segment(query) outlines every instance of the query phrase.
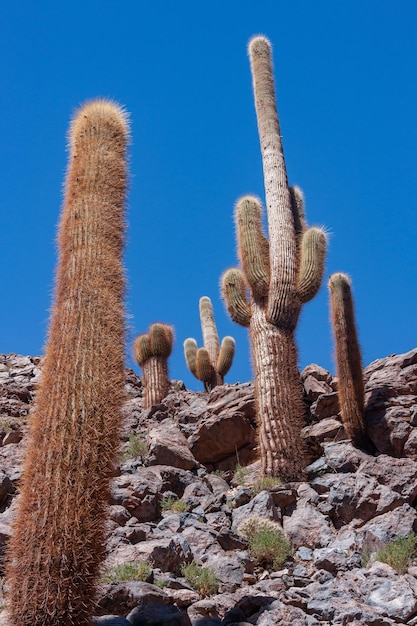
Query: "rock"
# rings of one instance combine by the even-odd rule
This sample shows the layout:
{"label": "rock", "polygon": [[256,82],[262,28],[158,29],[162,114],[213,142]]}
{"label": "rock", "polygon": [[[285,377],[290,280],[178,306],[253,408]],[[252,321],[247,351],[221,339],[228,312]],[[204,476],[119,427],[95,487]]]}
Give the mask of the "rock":
{"label": "rock", "polygon": [[333,392],[329,394],[323,394],[319,396],[315,402],[311,405],[310,410],[312,418],[319,421],[326,418],[333,417],[338,415],[340,410],[337,392]]}
{"label": "rock", "polygon": [[236,455],[240,449],[247,445],[248,443],[254,445],[256,436],[255,430],[251,422],[243,412],[231,412],[226,415],[220,414],[211,414],[200,423],[198,427],[188,440],[189,446],[192,453],[197,460],[202,463],[216,463],[226,458],[231,455]]}
{"label": "rock", "polygon": [[332,388],[326,381],[322,380],[318,380],[314,375],[310,374],[303,380],[305,394],[306,398],[309,402],[313,402],[318,399],[319,396],[325,394],[329,394],[333,392]]}
{"label": "rock", "polygon": [[162,603],[152,602],[145,605],[136,607],[127,615],[127,622],[133,626],[191,626],[191,623],[186,612],[172,605],[166,605]]}
{"label": "rock", "polygon": [[395,355],[374,361],[364,371],[364,376],[366,383],[365,389],[366,421],[368,433],[379,451],[399,458],[404,453],[417,461],[416,450],[411,446],[406,446],[407,441],[415,430],[411,424],[417,403],[417,386],[416,382],[417,366],[417,348],[405,354]]}
{"label": "rock", "polygon": [[105,615],[107,616],[96,617],[92,617],[92,621],[95,626],[131,626],[131,622],[124,618],[113,615]]}
{"label": "rock", "polygon": [[318,422],[302,429],[306,436],[313,437],[319,442],[345,440],[347,436],[342,423],[338,419],[332,418],[325,418]]}
{"label": "rock", "polygon": [[385,486],[378,483],[376,479],[360,474],[346,473],[342,474],[327,474],[321,477],[313,479],[312,486],[321,493],[328,491],[326,501],[331,519],[335,527],[339,528],[353,520],[356,525],[361,525],[376,515],[380,515],[391,510],[404,503],[405,499],[401,495]]}
{"label": "rock", "polygon": [[300,500],[291,516],[283,516],[283,527],[286,534],[292,544],[296,547],[304,546],[310,548],[325,546],[328,544],[332,536],[332,528],[325,516],[321,513],[311,504],[307,501]]}
{"label": "rock", "polygon": [[136,581],[128,581],[117,583],[111,583],[99,586],[98,607],[103,614],[111,611],[125,614],[136,607],[155,602],[162,602],[168,604],[169,600],[165,592],[154,585],[148,583]]}
{"label": "rock", "polygon": [[[150,570],[142,575],[166,588],[133,580],[100,585],[95,624],[154,624],[198,626],[237,624],[262,626],[291,624],[328,626],[335,624],[386,626],[402,623],[417,626],[416,583],[417,560],[411,561],[406,575],[400,575],[387,565],[375,561],[378,549],[396,537],[406,537],[417,528],[417,349],[409,353],[380,360],[366,368],[367,420],[379,447],[375,457],[354,448],[349,441],[328,441],[341,435],[335,378],[314,364],[302,372],[307,404],[311,404],[307,441],[316,441],[319,458],[308,467],[309,482],[277,485],[254,496],[252,487],[260,477],[260,461],[244,467],[242,486],[231,478],[238,459],[251,459],[255,449],[255,418],[253,384],[221,385],[209,393],[186,392],[181,382],[174,382],[163,404],[142,411],[142,381],[130,370],[126,371],[124,418],[121,441],[128,442],[132,434],[142,437],[149,431],[149,453],[145,465],[141,456],[123,460],[111,482],[112,494],[109,503],[107,557],[104,568],[146,561]],[[13,444],[0,446],[0,574],[16,505],[30,411],[40,373],[39,362],[34,358],[0,354],[0,436],[3,441],[8,429]],[[292,541],[294,551],[279,571],[264,570],[250,557],[246,539],[237,532],[241,522],[251,516],[275,521]],[[182,566],[192,561],[214,570],[220,582],[219,594],[202,599],[182,575]],[[183,499],[191,508],[183,513],[161,510],[161,498]],[[191,443],[200,453],[205,467],[192,455]],[[365,553],[371,555],[367,568],[363,567]],[[5,624],[6,611],[0,611],[0,624]],[[223,473],[211,471],[216,468],[227,470]]]}
{"label": "rock", "polygon": [[232,530],[237,531],[242,521],[249,517],[253,516],[265,519],[276,521],[280,521],[280,512],[277,508],[270,493],[266,491],[262,491],[247,504],[234,509],[232,513]]}
{"label": "rock", "polygon": [[171,419],[165,419],[156,425],[149,431],[148,440],[148,450],[147,465],[164,465],[176,467],[188,470],[195,468],[198,464],[192,453],[190,452],[186,438],[181,432]]}

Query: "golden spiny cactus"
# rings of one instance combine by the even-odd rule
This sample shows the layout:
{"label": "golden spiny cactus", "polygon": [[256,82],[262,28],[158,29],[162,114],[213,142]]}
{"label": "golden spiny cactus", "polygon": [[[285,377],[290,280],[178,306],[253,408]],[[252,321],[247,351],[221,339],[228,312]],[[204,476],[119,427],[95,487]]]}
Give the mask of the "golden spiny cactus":
{"label": "golden spiny cactus", "polygon": [[320,286],[324,268],[326,236],[320,228],[306,228],[302,193],[299,189],[288,187],[287,178],[275,98],[270,42],[264,37],[255,37],[250,41],[249,50],[264,173],[269,239],[263,233],[260,201],[252,196],[245,196],[238,201],[235,212],[239,259],[242,269],[234,268],[227,270],[222,277],[222,292],[231,318],[238,323],[249,328],[255,380],[255,392],[259,425],[259,443],[263,473],[292,480],[302,477],[306,459],[300,432],[303,414],[302,390],[297,365],[297,352],[294,337],[294,332],[302,304],[314,297]]}
{"label": "golden spiny cactus", "polygon": [[105,552],[104,523],[109,491],[109,482],[119,438],[120,410],[124,395],[124,312],[123,308],[124,278],[122,255],[124,236],[124,207],[127,177],[126,152],[129,131],[126,113],[114,103],[98,100],[83,105],[73,120],[70,131],[70,153],[64,203],[59,230],[59,260],[54,304],[42,376],[25,459],[19,506],[8,554],[9,602],[9,619],[11,626],[90,626],[94,607],[95,590],[99,568]]}
{"label": "golden spiny cactus", "polygon": [[361,353],[356,330],[353,299],[351,289],[351,282],[348,276],[342,273],[335,273],[330,277],[328,285],[330,294],[331,314],[331,319],[334,337],[338,380],[338,394],[342,420],[347,434],[356,447],[371,451],[372,445],[365,430],[364,410],[364,385]]}
{"label": "golden spiny cactus", "polygon": [[170,383],[168,373],[168,358],[171,354],[173,343],[173,331],[172,327],[166,324],[155,323],[151,325],[147,334],[139,335],[134,342],[134,356],[138,364],[142,367],[143,377],[143,408],[147,409],[156,404],[160,403],[163,398],[167,395],[170,387]]}
{"label": "golden spiny cactus", "polygon": [[219,347],[219,340],[213,312],[212,304],[209,297],[203,296],[199,302],[200,317],[204,347],[198,349],[196,341],[191,338],[186,339],[184,343],[184,354],[188,368],[194,376],[203,382],[206,390],[209,391],[218,385],[223,384],[225,376],[229,370],[232,364],[235,350],[235,340],[231,337],[225,337]]}

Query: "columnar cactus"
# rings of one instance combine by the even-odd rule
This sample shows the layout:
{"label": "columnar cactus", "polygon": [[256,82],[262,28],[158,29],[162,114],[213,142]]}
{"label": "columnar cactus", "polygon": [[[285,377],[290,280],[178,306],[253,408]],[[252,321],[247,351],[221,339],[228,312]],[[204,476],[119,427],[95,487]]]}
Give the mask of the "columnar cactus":
{"label": "columnar cactus", "polygon": [[170,385],[167,360],[171,353],[173,344],[173,330],[171,326],[164,324],[156,323],[151,325],[147,334],[138,335],[134,343],[134,356],[139,366],[142,367],[143,375],[143,407],[146,409],[160,402],[168,393]]}
{"label": "columnar cactus", "polygon": [[252,39],[249,48],[264,173],[269,239],[263,234],[260,201],[251,195],[241,198],[236,205],[235,216],[238,244],[238,254],[242,269],[231,268],[222,276],[222,292],[231,318],[239,324],[249,327],[255,380],[255,390],[259,428],[259,443],[263,473],[288,479],[302,478],[305,461],[305,453],[300,433],[303,414],[302,392],[297,365],[297,352],[294,337],[294,332],[302,304],[312,299],[320,287],[325,262],[326,236],[320,228],[306,228],[302,192],[297,188],[289,188],[288,184],[275,98],[270,42],[264,37],[260,36]]}
{"label": "columnar cactus", "polygon": [[330,277],[328,285],[330,294],[331,314],[331,319],[334,337],[338,380],[338,394],[342,420],[347,434],[355,446],[367,450],[373,449],[365,429],[364,410],[364,390],[363,373],[361,353],[357,335],[354,311],[354,306],[351,289],[351,282],[348,276],[342,273],[335,273]]}
{"label": "columnar cactus", "polygon": [[9,621],[12,626],[90,626],[94,609],[95,589],[100,566],[105,554],[104,520],[109,494],[109,482],[119,438],[120,410],[124,395],[124,277],[122,258],[125,226],[124,209],[127,178],[126,151],[129,131],[126,113],[113,102],[98,100],[84,105],[76,115],[70,128],[70,153],[64,203],[59,230],[59,261],[49,337],[24,466],[18,510],[8,554],[9,602]]}
{"label": "columnar cactus", "polygon": [[212,304],[210,298],[203,296],[199,302],[200,317],[204,346],[198,350],[196,341],[191,338],[185,340],[184,345],[184,353],[187,365],[190,370],[196,378],[202,381],[206,390],[209,391],[218,385],[223,384],[225,376],[229,370],[232,364],[235,350],[235,342],[233,338],[229,336],[224,337],[220,347],[217,330],[214,319]]}

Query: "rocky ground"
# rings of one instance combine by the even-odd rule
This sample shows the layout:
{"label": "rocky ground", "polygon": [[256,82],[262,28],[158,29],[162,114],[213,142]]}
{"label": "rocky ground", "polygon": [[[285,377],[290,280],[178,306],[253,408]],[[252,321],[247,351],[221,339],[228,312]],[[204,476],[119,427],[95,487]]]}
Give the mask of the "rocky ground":
{"label": "rocky ground", "polygon": [[[252,383],[219,386],[209,394],[188,392],[180,381],[173,381],[171,391],[163,403],[143,412],[141,380],[130,370],[126,371],[126,400],[118,471],[113,480],[108,526],[108,554],[96,607],[96,623],[111,626],[146,626],[294,625],[367,624],[378,626],[398,624],[417,625],[417,563],[411,562],[402,574],[377,558],[379,549],[397,537],[407,537],[417,529],[417,350],[375,361],[365,371],[368,430],[377,450],[374,457],[353,448],[345,439],[337,399],[337,381],[325,370],[313,364],[302,372],[306,404],[305,438],[312,458],[304,483],[266,484],[259,481]],[[12,355],[0,355],[0,568],[15,508],[23,454],[42,359]],[[241,523],[252,517],[271,521],[291,541],[291,554],[283,564],[275,567],[252,554]],[[200,594],[184,577],[183,565],[192,562],[211,571],[218,582],[217,592],[199,588]],[[127,574],[126,564],[144,564],[144,583]],[[123,571],[129,580],[110,581]],[[5,609],[0,614],[0,624],[8,624]]]}

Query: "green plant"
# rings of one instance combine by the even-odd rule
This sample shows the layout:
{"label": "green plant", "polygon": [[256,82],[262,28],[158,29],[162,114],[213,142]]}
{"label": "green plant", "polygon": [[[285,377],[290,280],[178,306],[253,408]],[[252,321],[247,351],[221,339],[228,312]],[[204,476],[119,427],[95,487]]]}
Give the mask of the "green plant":
{"label": "green plant", "polygon": [[400,574],[405,574],[410,564],[417,556],[417,535],[413,533],[405,537],[399,537],[386,544],[382,549],[377,552],[376,559],[379,561],[386,563],[395,569]]}
{"label": "green plant", "polygon": [[139,457],[145,457],[147,452],[147,444],[145,440],[138,435],[139,434],[133,433],[129,438],[128,444],[127,444],[126,448],[123,453],[123,458],[128,459],[126,458]]}
{"label": "green plant", "polygon": [[134,345],[134,356],[139,366],[142,367],[143,379],[143,408],[147,409],[160,402],[167,395],[170,388],[170,383],[168,373],[168,358],[171,354],[173,343],[173,331],[172,327],[166,324],[156,323],[151,325],[147,333],[139,335],[135,340]]}
{"label": "green plant", "polygon": [[237,464],[234,471],[233,480],[237,485],[244,485],[247,474],[247,468],[239,464]]}
{"label": "green plant", "polygon": [[202,596],[207,596],[212,595],[218,592],[219,582],[214,571],[211,568],[199,566],[194,560],[192,563],[183,565],[181,568],[181,572],[191,586]]}
{"label": "green plant", "polygon": [[239,526],[238,533],[247,538],[248,544],[248,551],[257,564],[267,567],[272,567],[277,570],[292,553],[291,545],[285,536],[281,527],[275,522],[257,517],[252,516],[244,520]]}
{"label": "green plant", "polygon": [[257,494],[264,490],[268,490],[273,488],[282,484],[280,479],[278,477],[268,476],[264,476],[255,481],[251,489],[253,494]]}
{"label": "green plant", "polygon": [[338,380],[338,394],[342,420],[348,436],[356,447],[368,450],[372,449],[369,438],[365,430],[364,388],[362,362],[355,321],[354,307],[351,289],[351,282],[347,274],[335,273],[330,276],[328,285],[330,294],[331,318],[334,337]]}
{"label": "green plant", "polygon": [[362,568],[366,568],[370,561],[371,556],[371,552],[369,548],[370,547],[365,546],[362,551],[361,560],[361,566]]}
{"label": "green plant", "polygon": [[121,564],[108,569],[103,574],[101,580],[102,583],[106,583],[128,581],[135,581],[148,582],[152,574],[152,567],[147,563],[143,561],[134,562]]}
{"label": "green plant", "polygon": [[190,510],[190,506],[183,500],[174,498],[170,496],[163,496],[160,502],[161,510],[164,511],[170,510],[178,513],[187,512]]}
{"label": "green plant", "polygon": [[218,385],[223,384],[225,375],[229,370],[232,364],[235,350],[235,342],[233,338],[228,336],[224,338],[220,347],[216,325],[214,319],[212,304],[210,298],[203,296],[199,302],[200,319],[203,337],[204,347],[198,349],[196,341],[192,338],[186,339],[184,343],[184,354],[188,368],[195,377],[203,382],[206,391],[209,391]]}
{"label": "green plant", "polygon": [[59,259],[49,336],[26,455],[17,516],[14,521],[13,537],[8,546],[9,624],[15,626],[90,626],[95,607],[95,594],[101,563],[105,556],[105,520],[109,493],[109,482],[115,460],[124,392],[124,274],[122,260],[125,227],[124,206],[127,179],[126,150],[129,133],[127,118],[123,110],[112,102],[97,100],[86,104],[77,112],[70,129],[70,152],[64,204],[59,227]]}
{"label": "green plant", "polygon": [[303,407],[302,390],[297,364],[297,352],[294,333],[302,305],[314,297],[320,287],[324,267],[326,240],[324,230],[317,228],[306,228],[302,192],[297,188],[289,188],[276,107],[270,43],[264,36],[252,38],[249,48],[264,174],[269,240],[262,231],[261,203],[253,196],[244,196],[236,203],[235,216],[239,258],[242,269],[232,268],[224,273],[221,281],[223,297],[230,315],[234,321],[249,328],[252,357],[255,379],[255,391],[259,429],[259,446],[263,475],[280,476],[287,481],[302,478],[307,461],[305,448],[300,435],[303,424]]}

